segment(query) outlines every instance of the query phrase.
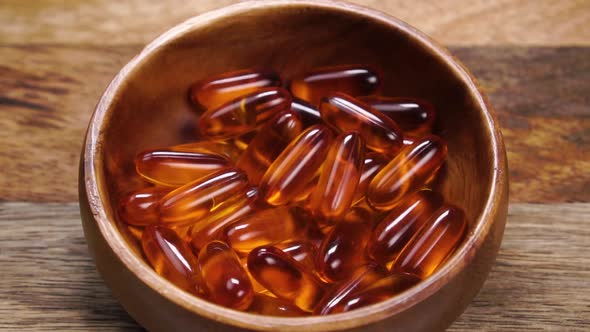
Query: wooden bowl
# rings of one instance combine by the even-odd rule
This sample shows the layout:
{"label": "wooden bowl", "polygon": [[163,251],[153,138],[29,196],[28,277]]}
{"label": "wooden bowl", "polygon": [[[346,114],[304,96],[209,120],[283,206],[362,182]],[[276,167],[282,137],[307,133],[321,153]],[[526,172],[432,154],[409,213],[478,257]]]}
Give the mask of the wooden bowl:
{"label": "wooden bowl", "polygon": [[[507,170],[505,152],[500,131],[491,109],[470,73],[445,49],[420,32],[400,20],[369,9],[337,2],[280,0],[241,3],[193,18],[171,29],[151,43],[125,66],[109,85],[99,102],[89,125],[81,161],[79,184],[82,221],[90,252],[102,277],[131,316],[147,329],[154,331],[181,331],[185,330],[216,331],[263,330],[290,331],[432,331],[445,329],[460,315],[481,287],[494,261],[502,238],[507,212]],[[190,111],[186,93],[191,83],[210,75],[236,69],[263,66],[273,68],[288,80],[292,75],[317,66],[348,63],[372,64],[383,69],[385,94],[395,96],[416,96],[430,101],[436,106],[439,116],[434,130],[448,142],[449,155],[440,189],[448,200],[464,208],[470,220],[468,237],[450,260],[432,276],[415,287],[387,301],[342,314],[296,318],[266,317],[227,309],[185,293],[155,273],[143,259],[133,239],[120,230],[114,208],[121,194],[139,185],[134,174],[133,157],[139,151],[151,147],[177,144],[194,140],[196,114]]]}

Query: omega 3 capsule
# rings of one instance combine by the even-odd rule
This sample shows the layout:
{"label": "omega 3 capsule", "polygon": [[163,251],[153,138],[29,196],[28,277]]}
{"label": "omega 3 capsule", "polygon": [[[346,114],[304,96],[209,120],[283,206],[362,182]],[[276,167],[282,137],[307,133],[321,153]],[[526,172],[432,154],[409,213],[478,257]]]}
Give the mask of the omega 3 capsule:
{"label": "omega 3 capsule", "polygon": [[135,159],[135,164],[137,173],[149,182],[167,186],[177,187],[231,165],[231,161],[223,156],[216,154],[197,152],[182,152],[164,149],[145,151],[137,155]]}
{"label": "omega 3 capsule", "polygon": [[224,201],[228,198],[245,192],[248,186],[247,175],[240,170],[235,168],[225,168],[210,175],[191,182],[172,191],[162,198],[159,208],[161,221],[165,223],[188,223],[195,222],[209,214],[210,210],[218,203]]}
{"label": "omega 3 capsule", "polygon": [[158,274],[170,281],[181,288],[190,291],[196,291],[195,287],[198,283],[197,259],[183,240],[172,230],[160,225],[150,225],[145,228],[142,235],[142,248],[145,256],[150,264]]}
{"label": "omega 3 capsule", "polygon": [[402,140],[401,131],[393,120],[372,108],[368,105],[343,93],[332,93],[323,98],[319,108],[323,120],[340,131],[347,131],[354,130],[359,132],[365,141],[367,146],[375,151],[385,154],[389,156],[394,156],[401,148],[403,144]]}
{"label": "omega 3 capsule", "polygon": [[438,193],[428,190],[421,190],[402,199],[374,229],[367,250],[368,255],[377,262],[383,265],[394,260],[399,254],[404,247],[418,231],[443,204],[444,200]]}
{"label": "omega 3 capsule", "polygon": [[317,256],[317,252],[315,246],[310,242],[306,240],[293,240],[275,244],[274,246],[280,249],[291,257],[298,262],[303,265],[311,271],[316,271],[316,265],[315,260]]}
{"label": "omega 3 capsule", "polygon": [[200,141],[196,142],[189,143],[185,144],[177,145],[167,148],[171,151],[182,152],[189,152],[209,154],[220,155],[234,162],[238,159],[242,151],[238,149],[235,145],[228,142],[222,141]]}
{"label": "omega 3 capsule", "polygon": [[259,188],[262,197],[269,205],[283,205],[289,202],[299,195],[302,194],[308,184],[313,178],[317,170],[323,163],[332,139],[332,134],[329,128],[321,125],[314,125],[304,131],[288,145],[269,167],[261,180]]}
{"label": "omega 3 capsule", "polygon": [[435,119],[435,114],[434,107],[428,102],[417,98],[399,97],[367,96],[359,99],[390,118],[396,122],[405,134],[418,135],[422,135],[430,132]]}
{"label": "omega 3 capsule", "polygon": [[198,261],[202,283],[205,289],[205,293],[209,299],[220,305],[238,310],[246,310],[252,302],[254,297],[254,293],[251,282],[247,273],[242,266],[237,256],[228,245],[220,241],[212,241],[202,248],[198,257]]}
{"label": "omega 3 capsule", "polygon": [[294,317],[298,317],[310,315],[288,301],[274,297],[263,294],[256,294],[253,302],[248,311],[254,313],[258,314],[271,316]]}
{"label": "omega 3 capsule", "polygon": [[190,90],[190,98],[196,106],[203,110],[207,110],[215,108],[227,102],[265,87],[281,87],[281,81],[279,75],[272,71],[268,70],[258,70],[247,69],[224,73],[198,82],[193,85]]}
{"label": "omega 3 capsule", "polygon": [[366,191],[371,180],[377,173],[380,170],[388,163],[388,159],[384,155],[374,152],[366,154],[363,162],[361,174],[357,188],[354,196],[353,203],[357,203],[365,197]]}
{"label": "omega 3 capsule", "polygon": [[384,210],[391,208],[406,194],[419,190],[429,179],[433,177],[444,162],[447,152],[447,146],[440,138],[432,135],[420,139],[410,146],[405,147],[400,153],[382,169],[377,174],[372,180],[367,191],[367,197],[370,204],[377,209]]}
{"label": "omega 3 capsule", "polygon": [[293,98],[291,105],[291,111],[298,115],[302,122],[304,129],[312,125],[319,124],[323,122],[319,111],[316,107],[302,100],[297,98]]}
{"label": "omega 3 capsule", "polygon": [[370,67],[361,65],[341,65],[339,66],[321,67],[312,70],[299,77],[293,79],[290,85],[290,89],[293,95],[309,102],[315,105],[319,104],[322,97],[334,92],[342,92],[354,96],[370,95],[378,92],[380,88],[382,80],[379,73],[374,69]]}
{"label": "omega 3 capsule", "polygon": [[409,243],[405,246],[392,266],[392,272],[399,272],[411,274],[423,279],[431,275],[439,266],[455,249],[461,242],[466,232],[467,221],[464,212],[459,208],[452,205],[445,205],[436,211],[421,229],[412,238]]}
{"label": "omega 3 capsule", "polygon": [[257,126],[268,120],[276,114],[282,111],[290,109],[291,101],[291,96],[287,91],[281,88],[264,88],[230,101],[214,109],[209,110],[201,115],[198,125],[200,133],[204,136],[215,139],[222,139],[236,137],[240,136],[256,129]]}
{"label": "omega 3 capsule", "polygon": [[336,220],[342,217],[351,206],[360,178],[362,164],[364,160],[364,142],[358,133],[354,132],[347,132],[338,136],[334,141],[331,146],[326,159],[323,165],[318,184],[312,192],[308,206],[314,213],[326,219]]}
{"label": "omega 3 capsule", "polygon": [[314,274],[288,255],[276,247],[270,246],[264,246],[256,248],[249,253],[248,258],[248,267],[253,277],[261,284],[278,297],[284,299],[293,303],[304,311],[311,312],[323,295],[324,291],[324,285]]}
{"label": "omega 3 capsule", "polygon": [[138,190],[124,197],[119,201],[118,210],[118,214],[121,220],[126,223],[131,225],[142,226],[158,223],[159,221],[159,213],[158,209],[159,201],[171,190],[157,187],[150,187]]}
{"label": "omega 3 capsule", "polygon": [[248,145],[236,164],[237,167],[245,171],[248,176],[249,182],[256,186],[270,165],[279,155],[290,142],[302,132],[302,124],[298,117],[293,112],[287,112],[283,112],[277,115],[271,120],[265,124]]}

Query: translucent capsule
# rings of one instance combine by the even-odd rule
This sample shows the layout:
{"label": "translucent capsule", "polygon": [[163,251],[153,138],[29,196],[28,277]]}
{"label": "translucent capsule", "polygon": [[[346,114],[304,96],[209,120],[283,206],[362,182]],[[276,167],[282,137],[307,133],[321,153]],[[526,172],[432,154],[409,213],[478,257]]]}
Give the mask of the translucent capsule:
{"label": "translucent capsule", "polygon": [[382,169],[375,176],[371,181],[367,193],[368,202],[374,207],[383,210],[389,209],[396,205],[399,200],[405,195],[419,190],[427,181],[433,177],[444,162],[447,152],[447,145],[438,137],[431,135],[422,138],[410,146],[405,147],[401,152]]}
{"label": "translucent capsule", "polygon": [[382,279],[388,276],[388,272],[384,267],[372,262],[359,267],[355,271],[350,277],[338,284],[336,284],[327,292],[325,294],[318,304],[313,313],[316,315],[326,315],[332,313],[343,305],[351,295],[359,291],[368,287],[377,281]]}
{"label": "translucent capsule", "polygon": [[466,232],[467,221],[464,213],[460,208],[450,205],[446,205],[435,212],[422,228],[412,238],[409,243],[405,246],[392,266],[392,272],[399,272],[411,274],[423,279],[434,273],[439,266],[455,249],[461,242]]}
{"label": "translucent capsule", "polygon": [[259,246],[272,244],[289,240],[301,238],[305,236],[307,229],[306,213],[299,207],[292,207],[282,206],[275,208],[267,209],[254,213],[227,226],[224,231],[226,241],[233,249],[242,254],[246,254],[251,250]]}
{"label": "translucent capsule", "polygon": [[248,267],[253,277],[261,284],[278,297],[284,299],[293,303],[304,311],[311,312],[324,294],[324,285],[314,274],[288,255],[276,247],[268,246],[256,247],[248,254]]}
{"label": "translucent capsule", "polygon": [[315,246],[310,242],[306,240],[295,240],[291,241],[283,242],[273,245],[280,249],[287,254],[311,271],[316,270],[316,265],[315,261],[317,254]]}
{"label": "translucent capsule", "polygon": [[368,255],[377,262],[384,265],[396,258],[404,247],[418,231],[443,204],[444,200],[438,193],[427,190],[422,190],[402,199],[375,228],[372,233],[367,250]]}
{"label": "translucent capsule", "polygon": [[327,153],[329,147],[332,140],[332,134],[329,128],[321,125],[314,125],[304,131],[288,145],[269,167],[261,180],[259,188],[262,197],[269,205],[283,205],[289,202],[299,195],[303,193],[307,185],[313,178],[317,170],[323,162]]}
{"label": "translucent capsule", "polygon": [[257,131],[252,131],[235,138],[232,140],[234,147],[235,147],[241,152],[240,157],[242,152],[248,148],[248,146],[253,139],[258,133],[258,129]]}
{"label": "translucent capsule", "polygon": [[297,98],[293,98],[291,105],[291,111],[298,115],[302,122],[304,129],[312,125],[319,124],[323,122],[319,111],[316,107],[302,100]]}
{"label": "translucent capsule", "polygon": [[198,82],[193,85],[190,90],[190,98],[196,106],[203,110],[213,109],[227,102],[265,87],[281,87],[281,80],[278,74],[269,70],[258,70],[246,69],[224,73]]}
{"label": "translucent capsule", "polygon": [[191,182],[172,191],[162,198],[159,208],[161,221],[165,223],[188,223],[195,222],[209,214],[214,205],[225,200],[230,197],[243,193],[247,190],[248,183],[246,174],[240,170],[235,168],[225,168],[210,175]]}
{"label": "translucent capsule", "polygon": [[256,294],[253,302],[248,311],[258,314],[263,315],[271,316],[294,317],[298,317],[310,315],[288,301],[274,297],[269,296],[264,294]]}
{"label": "translucent capsule", "polygon": [[233,144],[223,141],[200,141],[196,142],[172,146],[167,149],[171,151],[182,152],[190,152],[210,154],[217,154],[222,156],[234,162],[238,159],[242,152],[242,151]]}
{"label": "translucent capsule", "polygon": [[121,220],[126,223],[132,225],[142,226],[157,223],[159,222],[159,209],[158,211],[159,202],[170,190],[165,188],[153,187],[149,187],[138,190],[124,197],[119,201],[118,208],[118,214]]}
{"label": "translucent capsule", "polygon": [[199,269],[201,274],[201,279],[207,298],[220,305],[239,310],[246,310],[250,305],[254,298],[254,293],[251,282],[247,273],[242,266],[237,256],[228,245],[220,241],[212,241],[203,247],[200,252],[198,258]]}
{"label": "translucent capsule", "polygon": [[255,130],[257,126],[268,120],[276,114],[282,111],[290,109],[291,101],[291,96],[287,91],[281,88],[264,88],[230,101],[214,109],[209,110],[201,115],[198,125],[200,133],[206,137],[218,139],[237,137],[251,131]]}
{"label": "translucent capsule", "polygon": [[142,248],[145,256],[150,264],[158,274],[183,289],[190,291],[195,291],[199,281],[197,259],[187,245],[174,231],[159,225],[150,225],[145,228],[142,237]]}
{"label": "translucent capsule", "polygon": [[231,165],[230,160],[218,154],[198,152],[174,151],[165,149],[159,150],[151,150],[140,153],[136,156],[135,161],[136,170],[139,175],[150,182],[162,185],[176,187],[180,186]]}
{"label": "translucent capsule", "polygon": [[241,265],[248,275],[252,284],[253,289],[255,293],[267,293],[271,295],[273,295],[253,277],[249,271],[247,264],[247,257],[240,257],[240,261]]}
{"label": "translucent capsule", "polygon": [[403,144],[402,141],[401,131],[393,120],[379,112],[373,109],[368,105],[356,99],[342,93],[333,93],[323,98],[319,108],[323,120],[340,131],[345,131],[354,130],[359,132],[365,141],[367,146],[375,151],[391,156],[395,155],[401,148]]}
{"label": "translucent capsule", "polygon": [[283,112],[277,115],[271,120],[265,124],[252,140],[235,165],[245,171],[248,176],[249,182],[253,185],[257,185],[267,169],[291,141],[301,133],[302,125],[298,117],[293,112]]}
{"label": "translucent capsule", "polygon": [[435,111],[433,106],[428,102],[417,98],[399,97],[367,96],[359,99],[390,118],[395,121],[405,134],[418,135],[422,135],[431,132],[435,117]]}
{"label": "translucent capsule", "polygon": [[359,202],[365,195],[369,184],[372,179],[377,173],[380,170],[388,163],[388,159],[383,155],[379,153],[374,152],[366,154],[364,159],[361,174],[357,188],[354,196],[353,203]]}
{"label": "translucent capsule", "polygon": [[382,78],[380,74],[373,68],[362,65],[341,65],[337,66],[323,67],[314,69],[292,80],[290,85],[290,89],[293,95],[309,102],[315,105],[319,104],[322,97],[334,92],[342,92],[354,96],[359,96],[375,94],[380,90]]}
{"label": "translucent capsule", "polygon": [[361,174],[361,169],[364,158],[364,142],[358,133],[354,132],[346,132],[339,135],[332,144],[323,165],[318,184],[312,192],[308,206],[314,213],[326,219],[336,220],[342,217],[351,206],[359,181]]}

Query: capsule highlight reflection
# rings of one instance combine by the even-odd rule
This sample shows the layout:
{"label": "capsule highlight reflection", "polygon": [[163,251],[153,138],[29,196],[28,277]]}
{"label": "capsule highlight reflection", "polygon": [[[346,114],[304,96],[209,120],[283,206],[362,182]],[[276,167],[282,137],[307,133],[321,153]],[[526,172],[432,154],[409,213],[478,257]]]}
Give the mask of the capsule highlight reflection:
{"label": "capsule highlight reflection", "polygon": [[417,98],[401,97],[368,96],[359,98],[359,99],[390,118],[395,121],[405,134],[420,136],[431,132],[434,122],[436,114],[433,105],[426,101]]}
{"label": "capsule highlight reflection", "polygon": [[121,221],[131,225],[142,226],[158,223],[159,221],[159,212],[158,208],[161,198],[165,196],[171,190],[164,188],[154,187],[150,187],[135,191],[122,198],[119,202],[117,211]]}

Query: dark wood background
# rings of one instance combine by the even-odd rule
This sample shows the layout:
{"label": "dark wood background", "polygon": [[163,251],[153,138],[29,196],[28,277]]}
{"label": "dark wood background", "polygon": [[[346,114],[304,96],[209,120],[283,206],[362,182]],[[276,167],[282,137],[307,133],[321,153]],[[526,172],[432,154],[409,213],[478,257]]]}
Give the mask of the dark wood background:
{"label": "dark wood background", "polygon": [[[452,327],[451,331],[501,331],[522,330],[589,331],[590,324],[590,108],[590,1],[484,1],[448,0],[436,1],[386,0],[355,1],[385,11],[416,26],[446,45],[474,72],[497,111],[506,142],[510,171],[510,204],[507,228],[497,263],[479,295]],[[88,255],[81,228],[77,200],[77,164],[84,133],[93,108],[106,85],[119,69],[148,42],[171,26],[195,14],[236,2],[229,0],[156,1],[74,0],[2,0],[0,9],[0,329],[26,331],[59,330],[119,331],[140,329],[124,311],[103,284]]]}

